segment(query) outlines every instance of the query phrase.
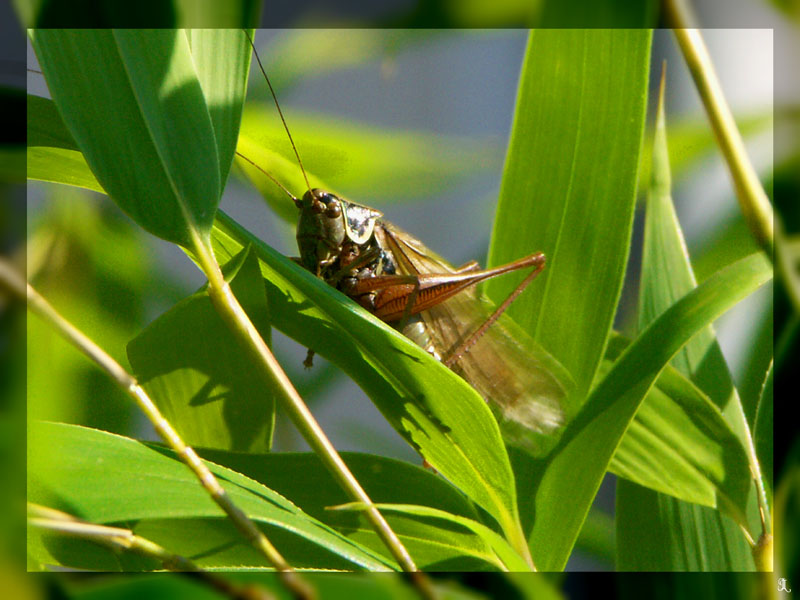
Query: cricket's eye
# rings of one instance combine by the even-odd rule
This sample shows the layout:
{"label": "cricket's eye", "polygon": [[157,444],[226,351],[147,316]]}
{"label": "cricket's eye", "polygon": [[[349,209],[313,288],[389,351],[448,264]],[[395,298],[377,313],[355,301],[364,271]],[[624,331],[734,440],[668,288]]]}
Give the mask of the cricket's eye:
{"label": "cricket's eye", "polygon": [[327,198],[326,196],[319,197],[313,196],[311,202],[311,208],[314,213],[320,214],[326,211],[328,207]]}
{"label": "cricket's eye", "polygon": [[328,197],[330,198],[325,211],[325,215],[330,218],[338,218],[342,212],[340,202],[336,199],[332,197]]}

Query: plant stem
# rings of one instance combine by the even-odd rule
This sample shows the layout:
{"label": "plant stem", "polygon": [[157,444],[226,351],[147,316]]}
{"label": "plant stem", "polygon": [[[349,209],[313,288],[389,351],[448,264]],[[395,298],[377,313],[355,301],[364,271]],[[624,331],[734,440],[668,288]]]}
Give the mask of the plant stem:
{"label": "plant stem", "polygon": [[743,141],[721,87],[706,46],[698,29],[692,29],[689,11],[683,0],[664,0],[663,4],[665,19],[672,28],[710,120],[711,126],[732,178],[737,197],[745,220],[757,242],[772,260],[775,242],[772,206],[748,156]]}
{"label": "plant stem", "polygon": [[139,536],[129,529],[101,525],[84,521],[64,512],[32,503],[28,503],[28,525],[50,532],[99,543],[114,549],[132,552],[157,561],[167,570],[190,574],[215,590],[235,600],[274,600],[274,596],[262,588],[255,586],[242,587],[204,570],[187,558],[170,552],[154,542]]}
{"label": "plant stem", "polygon": [[[340,485],[354,501],[365,503],[367,518],[405,572],[416,572],[417,568],[407,551],[344,462],[312,414],[233,294],[221,271],[209,245],[198,238],[194,245],[195,258],[208,279],[208,294],[215,308],[234,333],[243,341],[245,346],[255,359],[262,364],[271,388],[277,391],[278,396],[293,422],[312,449],[321,459]],[[427,578],[414,578],[422,593],[428,597],[433,593]]]}
{"label": "plant stem", "polygon": [[100,347],[61,315],[4,260],[0,258],[0,283],[21,299],[25,299],[30,310],[42,318],[105,371],[137,404],[146,415],[164,442],[172,448],[181,459],[195,474],[211,497],[229,517],[235,525],[267,560],[281,573],[281,579],[294,596],[300,600],[312,599],[314,595],[309,586],[294,573],[291,567],[261,531],[231,499],[215,477],[191,447],[187,446],[165,418],[134,377],[130,374]]}

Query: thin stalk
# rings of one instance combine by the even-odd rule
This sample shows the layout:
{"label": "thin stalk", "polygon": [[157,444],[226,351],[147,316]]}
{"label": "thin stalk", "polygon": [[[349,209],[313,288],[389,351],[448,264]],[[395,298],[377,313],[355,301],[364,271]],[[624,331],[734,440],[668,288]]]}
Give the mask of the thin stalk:
{"label": "thin stalk", "polygon": [[233,600],[274,600],[275,596],[259,586],[241,586],[206,571],[187,558],[169,551],[152,541],[137,535],[129,529],[101,525],[81,520],[67,513],[32,503],[28,503],[28,525],[49,532],[77,539],[82,539],[101,544],[116,550],[128,551],[157,561],[167,570],[183,573],[196,579]]}
{"label": "thin stalk", "polygon": [[703,103],[716,139],[730,172],[743,216],[755,239],[772,261],[775,241],[773,209],[746,151],[743,141],[721,87],[706,46],[698,29],[693,29],[689,9],[682,0],[663,0],[665,19],[672,28]]}
{"label": "thin stalk", "polygon": [[313,590],[295,574],[291,567],[261,531],[232,500],[216,478],[191,447],[187,446],[148,396],[137,380],[94,342],[57,312],[51,305],[4,260],[0,258],[0,283],[21,299],[25,299],[30,310],[42,318],[105,371],[137,404],[151,422],[161,438],[195,474],[211,497],[270,564],[280,572],[282,581],[295,597],[301,600],[308,600],[314,598]]}
{"label": "thin stalk", "polygon": [[[405,548],[344,462],[330,441],[233,294],[228,283],[224,277],[209,245],[196,238],[194,246],[195,258],[208,279],[208,294],[216,310],[254,358],[264,366],[264,372],[272,389],[276,390],[284,408],[301,434],[344,490],[352,499],[365,505],[367,517],[378,535],[404,570],[411,573],[417,573],[418,569]],[[424,597],[435,597],[431,584],[426,577],[414,576],[413,580]]]}

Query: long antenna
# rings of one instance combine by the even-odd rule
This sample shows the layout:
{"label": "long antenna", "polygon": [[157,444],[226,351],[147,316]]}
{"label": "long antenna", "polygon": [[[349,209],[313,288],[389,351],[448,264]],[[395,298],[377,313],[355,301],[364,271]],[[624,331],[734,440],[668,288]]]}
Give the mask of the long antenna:
{"label": "long antenna", "polygon": [[296,205],[299,201],[297,197],[296,197],[283,185],[272,175],[248,157],[237,151],[235,153],[241,158],[263,173],[266,176],[290,197]]}
{"label": "long antenna", "polygon": [[251,46],[261,71],[266,81],[274,101],[285,130],[287,134],[301,170],[309,192],[311,192],[311,187],[307,175],[293,139],[285,120],[276,95],[258,54],[253,41],[248,31],[244,29],[243,30]]}

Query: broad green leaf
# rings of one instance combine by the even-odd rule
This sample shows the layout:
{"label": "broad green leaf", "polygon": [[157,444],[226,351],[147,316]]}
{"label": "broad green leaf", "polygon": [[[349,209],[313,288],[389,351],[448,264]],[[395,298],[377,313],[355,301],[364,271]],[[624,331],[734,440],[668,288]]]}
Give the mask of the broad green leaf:
{"label": "broad green leaf", "polygon": [[[516,111],[496,216],[489,264],[501,264],[539,250],[548,256],[548,267],[509,309],[509,313],[571,373],[576,383],[575,396],[582,401],[594,380],[614,318],[627,261],[635,198],[637,166],[644,124],[651,32],[638,30],[540,30],[531,34],[521,77]],[[510,276],[488,282],[487,291],[495,302],[504,299],[517,284]]]}
{"label": "broad green leaf", "polygon": [[[465,548],[466,551],[472,551],[474,556],[494,565],[501,570],[524,571],[528,570],[528,566],[506,541],[494,531],[479,522],[427,506],[395,503],[376,503],[377,507],[384,513],[396,513],[412,517],[420,518],[419,524],[423,526],[426,520],[443,521],[451,526],[456,525],[456,530],[465,529],[473,534],[482,543],[477,549]],[[366,506],[362,503],[348,503],[333,508],[344,511],[364,511]],[[450,543],[455,543],[458,539],[456,532],[451,529],[448,533],[450,537]],[[429,532],[428,528],[420,530],[420,533]]]}
{"label": "broad green leaf", "polygon": [[31,37],[51,93],[65,123],[98,180],[111,197],[139,224],[155,235],[191,247],[193,236],[207,237],[221,192],[219,160],[214,130],[184,32],[164,30],[31,30]]}
{"label": "broad green leaf", "polygon": [[[358,543],[385,555],[386,547],[360,513],[332,510],[328,508],[347,503],[350,499],[335,482],[317,456],[309,453],[286,453],[263,455],[204,450],[201,456],[263,483],[269,482],[269,487],[291,501],[306,513],[339,531]],[[366,454],[342,453],[342,457],[374,503],[422,504],[445,513],[473,521],[478,520],[478,513],[472,504],[450,484],[429,470],[399,461]],[[427,570],[482,570],[495,568],[486,562],[487,548],[475,535],[459,526],[457,530],[438,522],[388,513],[383,513],[392,528],[412,556],[418,567]]]}
{"label": "broad green leaf", "polygon": [[[239,30],[192,30],[188,34],[199,79],[203,88],[215,134],[219,157],[220,181],[226,180],[237,141],[247,79],[247,69],[250,59],[250,48],[243,33]],[[28,133],[28,178],[74,185],[100,192],[104,191],[89,169],[72,136],[64,125],[52,101],[46,99],[28,95],[27,99]]]}
{"label": "broad green leaf", "polygon": [[611,370],[594,388],[582,411],[568,429],[546,464],[541,467],[541,479],[534,496],[536,515],[529,541],[538,568],[545,570],[563,569],[578,533],[619,442],[645,396],[662,370],[687,341],[731,307],[769,280],[772,275],[771,266],[762,255],[758,254],[742,260],[719,272],[674,304],[651,323],[618,359]]}
{"label": "broad green leaf", "polygon": [[496,519],[508,538],[520,535],[513,477],[497,424],[485,402],[468,384],[415,344],[309,273],[256,238],[220,212],[213,236],[215,254],[221,259],[234,256],[248,243],[252,245],[261,262],[273,324],[295,340],[321,353],[353,377],[393,426],[432,466]]}
{"label": "broad green leaf", "polygon": [[[658,496],[621,481],[618,486],[618,568],[628,570],[749,570],[753,567],[748,545],[736,524],[721,514],[726,512],[741,521],[746,512],[752,486],[745,446],[732,430],[728,430],[725,458],[728,465],[710,476],[711,482],[716,481],[722,494],[718,501],[710,503],[693,498],[679,497],[719,509],[715,511],[689,505],[673,498]],[[653,161],[652,178],[648,192],[639,305],[639,327],[644,328],[682,296],[697,286],[671,198],[671,177],[664,111],[663,82],[658,107],[652,155]],[[681,373],[696,380],[716,402],[722,405],[731,394],[738,401],[731,379],[715,341],[711,327],[706,327],[673,358],[672,362]],[[694,458],[705,454],[723,439],[718,428],[707,430],[711,439],[707,443],[684,446],[683,450]],[[685,420],[661,413],[666,426],[677,431],[686,430]],[[645,540],[640,533],[643,522],[650,523],[652,535]],[[676,476],[678,469],[665,463],[665,477]],[[732,474],[731,462],[739,476]],[[697,376],[701,368],[706,374]],[[712,377],[715,384],[707,385]]]}
{"label": "broad green leaf", "polygon": [[189,29],[186,33],[198,79],[203,91],[215,134],[220,172],[221,188],[224,188],[233,159],[238,138],[252,52],[244,32],[238,29],[221,29]]}
{"label": "broad green leaf", "polygon": [[84,157],[64,123],[54,103],[50,100],[28,94],[27,99],[27,179],[53,182],[80,187],[102,193],[106,193],[89,168]]}
{"label": "broad green leaf", "polygon": [[[711,507],[723,508],[729,504],[737,505],[742,512],[746,509],[751,478],[746,455],[738,439],[718,409],[705,394],[673,368],[668,365],[662,372],[649,392],[621,441],[609,468],[611,472],[632,482],[683,500]],[[616,335],[611,341],[601,373],[606,374],[628,343]]]}
{"label": "broad green leaf", "polygon": [[[182,301],[151,324],[128,344],[128,356],[137,378],[187,444],[201,447],[264,452],[270,449],[274,424],[275,400],[259,367],[242,348],[214,308],[205,289]],[[227,279],[231,278],[231,289],[266,341],[270,339],[269,318],[262,278],[255,256],[245,250],[222,267]]]}
{"label": "broad green leaf", "polygon": [[[167,449],[103,432],[71,425],[35,422],[29,424],[28,501],[61,509],[91,522],[134,524],[134,531],[177,553],[195,558],[201,567],[265,568],[263,557],[252,548],[203,489],[192,472]],[[236,504],[250,517],[260,524],[288,561],[296,567],[384,570],[393,568],[391,562],[349,540],[306,514],[284,498],[263,485],[228,469],[207,463]],[[44,560],[58,559],[58,540],[42,541],[35,546],[51,553]],[[89,564],[67,566],[93,568]],[[75,559],[90,558],[72,554]]]}

